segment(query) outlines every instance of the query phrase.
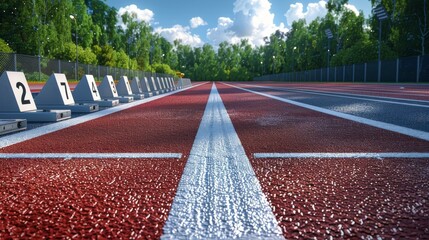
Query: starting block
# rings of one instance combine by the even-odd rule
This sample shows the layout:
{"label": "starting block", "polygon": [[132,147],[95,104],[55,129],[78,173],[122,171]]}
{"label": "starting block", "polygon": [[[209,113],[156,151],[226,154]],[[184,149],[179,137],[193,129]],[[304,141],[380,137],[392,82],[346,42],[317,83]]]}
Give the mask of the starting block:
{"label": "starting block", "polygon": [[127,76],[122,76],[119,81],[116,87],[119,95],[126,96],[131,96],[134,98],[132,99],[139,100],[144,99],[144,95],[139,93],[133,93],[130,83]]}
{"label": "starting block", "polygon": [[156,77],[155,82],[155,86],[156,84],[157,90],[162,94],[166,92],[163,90],[161,86],[160,79],[159,77]]}
{"label": "starting block", "polygon": [[119,100],[115,99],[101,99],[97,86],[94,79],[93,75],[84,75],[80,82],[78,83],[73,92],[73,95],[75,102],[80,103],[86,103],[97,104],[101,107],[111,107],[116,106],[119,104]]}
{"label": "starting block", "polygon": [[0,78],[0,119],[25,119],[29,122],[55,122],[71,118],[71,110],[38,110],[37,108],[26,79],[24,73],[20,72],[5,71]]}
{"label": "starting block", "polygon": [[65,74],[59,74],[53,73],[50,77],[42,89],[40,93],[36,96],[35,100],[38,107],[45,109],[67,109],[77,113],[87,113],[94,112],[99,110],[99,105],[91,103],[84,103],[76,104],[66,78]]}
{"label": "starting block", "polygon": [[154,77],[150,77],[152,78],[148,79],[148,81],[150,88],[152,91],[153,95],[159,95],[160,93],[157,88],[157,86],[156,86]]}
{"label": "starting block", "polygon": [[2,135],[19,131],[25,130],[27,126],[27,120],[23,119],[0,119],[0,135]]}
{"label": "starting block", "polygon": [[175,86],[174,79],[171,77],[169,78],[170,82],[171,85],[173,90],[177,90],[177,87]]}
{"label": "starting block", "polygon": [[141,83],[142,91],[146,98],[147,97],[153,97],[151,96],[155,95],[151,90],[148,80],[145,76]]}
{"label": "starting block", "polygon": [[[147,82],[142,84],[142,82],[138,77],[134,77],[130,84],[131,85],[131,89],[134,95],[135,94],[143,95],[143,97],[150,97],[153,95],[147,91]],[[147,81],[146,78],[145,80]],[[143,91],[146,90],[145,92]]]}
{"label": "starting block", "polygon": [[101,83],[98,88],[101,98],[113,99],[117,99],[121,103],[128,103],[133,101],[135,99],[131,96],[119,96],[116,87],[115,83],[112,76],[110,75],[106,75]]}

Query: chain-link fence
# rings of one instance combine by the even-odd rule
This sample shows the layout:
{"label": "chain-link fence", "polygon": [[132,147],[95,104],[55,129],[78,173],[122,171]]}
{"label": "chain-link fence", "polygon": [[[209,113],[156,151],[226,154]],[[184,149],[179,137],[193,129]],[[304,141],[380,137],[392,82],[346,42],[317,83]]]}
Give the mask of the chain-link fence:
{"label": "chain-link fence", "polygon": [[122,76],[126,76],[130,79],[134,77],[138,77],[141,79],[144,77],[176,77],[172,75],[148,72],[103,66],[77,63],[72,61],[58,60],[54,60],[41,57],[24,55],[11,53],[0,53],[0,74],[6,71],[15,71],[24,72],[28,81],[46,81],[52,73],[61,73],[65,74],[68,80],[79,80],[86,74],[93,75],[95,79],[101,81],[105,75],[112,75],[114,79],[118,79]]}
{"label": "chain-link fence", "polygon": [[257,77],[253,80],[262,81],[278,81],[301,82],[364,82],[409,83],[429,83],[429,55],[419,56],[400,58],[394,60],[383,60],[379,66],[378,61],[361,64],[357,64],[335,67],[325,68],[298,72],[284,73]]}

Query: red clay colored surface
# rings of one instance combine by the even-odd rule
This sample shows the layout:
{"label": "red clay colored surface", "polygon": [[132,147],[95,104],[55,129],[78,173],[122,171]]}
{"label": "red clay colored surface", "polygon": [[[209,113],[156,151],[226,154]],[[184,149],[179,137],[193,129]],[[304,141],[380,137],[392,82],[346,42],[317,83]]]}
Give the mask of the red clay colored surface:
{"label": "red clay colored surface", "polygon": [[341,93],[348,93],[352,94],[373,96],[382,97],[400,98],[407,99],[422,100],[429,101],[429,84],[422,85],[412,84],[368,84],[360,83],[362,84],[344,83],[296,83],[262,82],[255,82],[255,84],[263,86],[267,86],[278,87],[301,90],[307,90],[328,92]]}
{"label": "red clay colored surface", "polygon": [[220,94],[243,145],[250,157],[253,153],[294,152],[427,152],[429,148],[429,142],[358,123],[302,108],[265,97],[250,93],[221,84],[217,84]]}
{"label": "red clay colored surface", "polygon": [[159,159],[73,160],[31,160],[15,159],[13,160],[0,160],[0,239],[40,239],[45,238],[58,239],[158,239],[161,235],[163,226],[167,218],[185,163],[184,159]]}
{"label": "red clay colored surface", "polygon": [[153,152],[182,153],[186,155],[190,152],[196,134],[209,96],[211,84],[204,85],[157,100],[123,111],[65,129],[5,148],[0,150],[0,152],[35,152],[39,153],[60,152],[78,153],[109,152]]}
{"label": "red clay colored surface", "polygon": [[45,153],[54,152],[76,153],[81,152],[136,152],[149,153],[154,152],[183,153],[182,159],[95,159],[51,160],[47,159],[35,160],[22,159],[0,160],[0,239],[14,238],[19,239],[47,237],[57,239],[82,239],[86,238],[99,239],[158,239],[162,233],[162,228],[167,218],[181,176],[203,114],[210,91],[211,85],[206,84],[189,90],[104,117],[1,149],[0,152],[18,153],[33,152]]}
{"label": "red clay colored surface", "polygon": [[253,153],[260,152],[410,152],[428,151],[429,142],[419,140],[308,110],[223,85],[218,84],[219,91],[236,130],[247,153],[264,192],[272,206],[273,210],[285,237],[297,239],[336,239],[341,238],[346,239],[377,238],[375,237],[402,239],[429,238],[429,159],[253,159]]}
{"label": "red clay colored surface", "polygon": [[263,190],[272,206],[273,210],[285,237],[289,239],[327,239],[331,238],[356,239],[374,239],[378,236],[384,239],[429,239],[429,159],[386,159],[382,160],[370,159],[252,159],[251,163],[259,179]]}

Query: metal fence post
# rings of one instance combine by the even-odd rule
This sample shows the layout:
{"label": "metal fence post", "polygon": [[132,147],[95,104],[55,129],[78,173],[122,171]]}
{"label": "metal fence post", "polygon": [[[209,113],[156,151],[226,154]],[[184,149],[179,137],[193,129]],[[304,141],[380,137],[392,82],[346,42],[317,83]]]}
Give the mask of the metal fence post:
{"label": "metal fence post", "polygon": [[38,65],[39,79],[37,80],[41,81],[41,57],[42,56],[38,55]]}
{"label": "metal fence post", "polygon": [[417,65],[416,63],[417,67],[417,71],[416,74],[417,72],[416,77],[417,75],[416,79],[416,82],[419,83],[420,73],[420,56],[417,56]]}
{"label": "metal fence post", "polygon": [[344,64],[343,66],[343,82],[345,82],[345,68],[346,68]]}
{"label": "metal fence post", "polygon": [[400,82],[399,81],[399,61],[400,63],[399,58],[397,58],[396,63],[396,83]]}
{"label": "metal fence post", "polygon": [[367,82],[367,63],[364,63],[364,82]]}
{"label": "metal fence post", "polygon": [[61,60],[58,60],[58,73],[61,73]]}
{"label": "metal fence post", "polygon": [[352,80],[354,84],[355,80],[355,64],[353,64],[353,69],[352,67],[353,71],[353,74],[352,79],[354,80]]}
{"label": "metal fence post", "polygon": [[17,56],[16,55],[18,54],[15,53],[13,54],[14,58],[14,71],[17,71]]}
{"label": "metal fence post", "polygon": [[337,82],[337,68],[335,65],[334,70],[334,82]]}

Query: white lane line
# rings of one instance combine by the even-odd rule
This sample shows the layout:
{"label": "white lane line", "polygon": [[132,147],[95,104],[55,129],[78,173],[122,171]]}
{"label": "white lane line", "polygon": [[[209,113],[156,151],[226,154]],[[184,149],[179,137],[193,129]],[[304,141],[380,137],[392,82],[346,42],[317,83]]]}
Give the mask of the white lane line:
{"label": "white lane line", "polygon": [[[305,91],[325,93],[336,94],[344,94],[352,96],[363,97],[371,97],[375,98],[384,99],[404,101],[427,103],[429,103],[429,101],[425,100],[410,99],[404,98],[392,97],[382,96],[378,96],[366,94],[361,94],[351,93],[354,92],[359,92],[364,93],[362,92],[379,93],[397,95],[406,96],[410,96],[427,97],[427,95],[419,94],[422,91],[409,91],[404,93],[396,92],[391,90],[386,92],[386,91],[381,90],[381,93],[379,90],[375,89],[369,89],[361,88],[357,89],[349,88],[329,88],[329,90],[323,89],[325,88],[303,87],[291,87],[287,86],[289,87],[282,87],[286,89],[291,89]],[[344,90],[347,92],[332,92],[332,90]]]}
{"label": "white lane line", "polygon": [[377,159],[384,158],[429,158],[429,153],[409,152],[389,152],[385,153],[254,153],[254,159],[265,158],[322,158],[379,158]]}
{"label": "white lane line", "polygon": [[[371,99],[374,98],[379,98],[392,99],[394,98],[389,98],[374,96],[350,94],[346,93],[332,93],[330,92],[326,93],[322,93],[315,90],[302,90],[280,87],[272,87],[268,86],[252,85],[244,85],[247,86],[269,89],[277,90],[281,89],[282,90],[293,92],[304,93],[316,95],[335,97],[343,98],[360,100],[376,102],[394,104],[408,106],[418,107],[425,108],[429,108],[429,105],[416,104],[410,103],[398,102],[386,100],[376,99]],[[403,99],[398,99],[396,100],[409,101],[420,102],[425,103],[429,103],[428,101],[415,100]]]}
{"label": "white lane line", "polygon": [[155,158],[159,159],[178,158],[182,157],[182,153],[0,153],[0,159],[111,159],[115,158],[134,159],[138,159]]}
{"label": "white lane line", "polygon": [[400,126],[392,124],[360,117],[344,113],[338,112],[323,108],[311,105],[290,100],[275,96],[255,91],[228,84],[224,83],[223,84],[239,89],[273,99],[301,107],[326,114],[345,119],[364,124],[386,130],[402,134],[416,138],[424,140],[429,141],[429,132],[422,131]]}
{"label": "white lane line", "polygon": [[143,104],[166,97],[204,84],[206,83],[204,83],[197,85],[187,88],[156,96],[141,100],[138,100],[130,103],[117,106],[93,113],[89,114],[63,121],[51,124],[46,125],[41,127],[30,130],[28,130],[18,133],[0,138],[0,149],[9,146],[47,134],[92,120],[99,118],[121,111]]}
{"label": "white lane line", "polygon": [[282,232],[267,200],[261,189],[259,182],[247,157],[214,83],[210,96],[188,160],[186,165],[167,221],[164,227],[164,234],[160,239],[283,239]]}

